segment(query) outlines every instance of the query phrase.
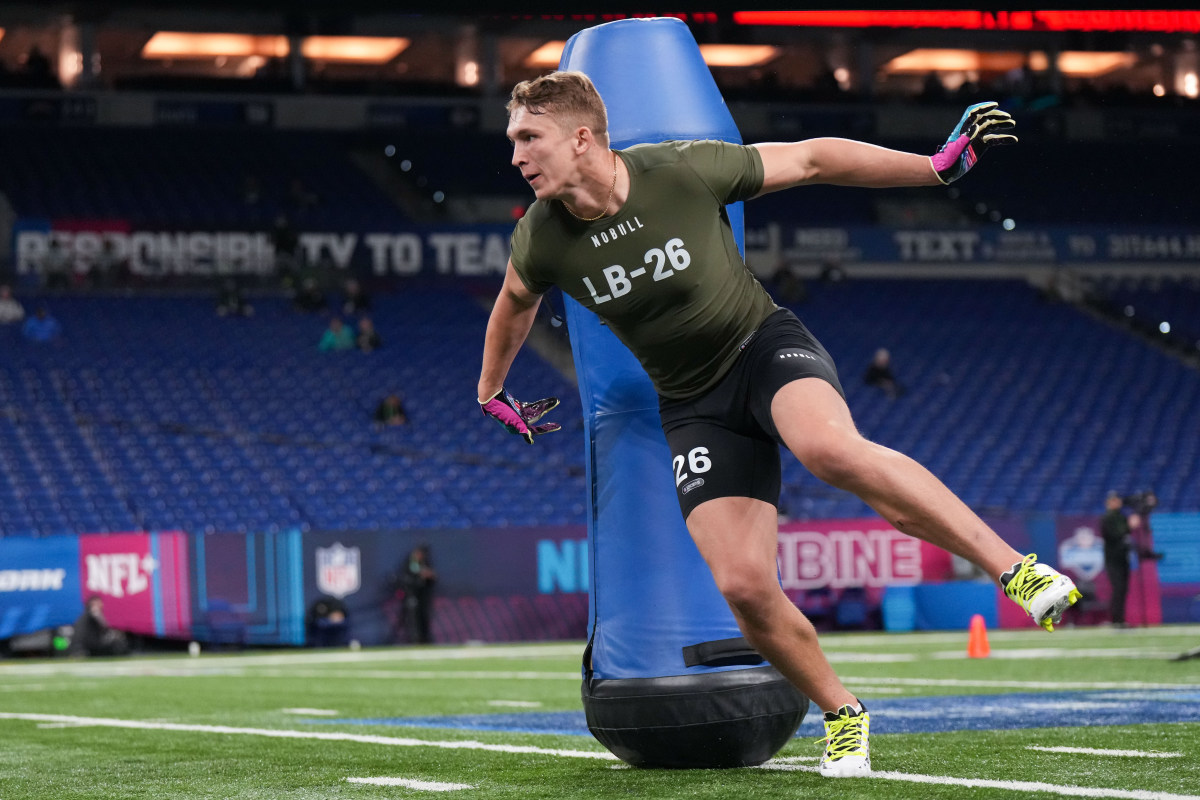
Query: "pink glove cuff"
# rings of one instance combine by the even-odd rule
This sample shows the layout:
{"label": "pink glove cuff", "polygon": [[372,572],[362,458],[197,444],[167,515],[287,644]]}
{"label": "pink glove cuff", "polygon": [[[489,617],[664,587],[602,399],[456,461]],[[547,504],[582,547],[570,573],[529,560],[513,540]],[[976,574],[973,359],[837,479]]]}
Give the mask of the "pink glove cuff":
{"label": "pink glove cuff", "polygon": [[950,168],[959,157],[970,141],[968,134],[963,134],[955,140],[946,144],[940,151],[931,157],[935,170],[940,172]]}
{"label": "pink glove cuff", "polygon": [[506,425],[511,426],[515,429],[522,432],[528,428],[525,422],[515,410],[497,396],[482,404],[481,407],[485,414],[491,415]]}

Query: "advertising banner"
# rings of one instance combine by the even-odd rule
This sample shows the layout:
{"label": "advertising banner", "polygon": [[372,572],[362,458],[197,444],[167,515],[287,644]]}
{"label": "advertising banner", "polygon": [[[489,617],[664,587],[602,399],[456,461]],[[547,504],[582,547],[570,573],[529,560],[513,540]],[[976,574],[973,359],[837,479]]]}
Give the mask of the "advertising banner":
{"label": "advertising banner", "polygon": [[[809,228],[771,221],[746,226],[747,261],[752,264],[993,264],[1101,263],[1105,264],[1188,263],[1200,260],[1200,234],[1190,229],[1151,226],[1122,229],[1079,227],[1029,227],[1005,232],[1000,226],[962,229],[898,229],[881,226]],[[75,271],[87,271],[107,246],[110,258],[128,262],[133,275],[162,276],[262,275],[274,269],[275,253],[270,233],[265,230],[143,230],[120,220],[91,221],[17,218],[13,230],[13,260],[18,276],[38,275],[53,241],[65,250]],[[299,231],[298,251],[308,263],[330,263],[337,269],[380,277],[421,277],[499,278],[506,270],[512,224],[410,226],[392,230]]]}
{"label": "advertising banner", "polygon": [[83,610],[80,574],[80,548],[76,536],[47,538],[0,537],[0,640],[57,626],[71,624]]}
{"label": "advertising banner", "polygon": [[[1075,621],[1085,624],[1110,621],[1109,606],[1112,595],[1112,587],[1105,568],[1103,539],[1100,530],[1100,514],[1058,517],[1057,521],[1058,543],[1058,569],[1072,577],[1083,596],[1070,615]],[[1126,621],[1133,625],[1158,624],[1163,621],[1162,600],[1156,565],[1151,562],[1139,562],[1135,551],[1131,558],[1131,568],[1126,605]]]}
{"label": "advertising banner", "polygon": [[190,536],[189,540],[194,567],[194,590],[192,594],[193,635],[199,640],[222,646],[239,647],[252,644],[304,644],[304,608],[301,581],[301,534],[297,531],[272,533],[220,533]]}
{"label": "advertising banner", "polygon": [[188,535],[181,532],[158,533],[85,534],[78,537],[79,565],[82,577],[84,597],[97,595],[103,598],[105,618],[112,627],[129,632],[165,638],[182,638],[191,635],[191,621],[189,589]]}
{"label": "advertising banner", "polygon": [[344,608],[349,621],[343,637],[368,644],[411,642],[411,605],[406,609],[405,571],[410,553],[419,545],[426,545],[436,578],[433,590],[432,634],[435,642],[490,641],[582,638],[586,633],[587,596],[589,569],[584,526],[550,527],[517,527],[491,530],[383,531],[312,531],[303,533],[303,586],[307,623],[311,623],[315,603],[332,598]]}

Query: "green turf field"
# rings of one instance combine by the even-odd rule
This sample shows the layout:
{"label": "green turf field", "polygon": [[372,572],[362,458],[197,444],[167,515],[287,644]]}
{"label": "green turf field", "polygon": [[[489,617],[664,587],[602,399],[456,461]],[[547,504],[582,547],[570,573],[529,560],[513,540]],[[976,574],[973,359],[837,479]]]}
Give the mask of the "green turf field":
{"label": "green turf field", "polygon": [[[1095,797],[1200,799],[1200,659],[1176,662],[1170,657],[1200,645],[1200,626],[1140,630],[1084,629],[990,633],[991,657],[966,660],[966,633],[827,635],[826,648],[845,681],[872,709],[872,778],[832,781],[812,773],[822,747],[809,736],[795,738],[767,766],[734,770],[665,771],[627,768],[578,730],[580,643],[454,647],[281,651],[108,659],[0,662],[0,799],[59,798],[363,798],[429,797],[502,798],[933,798]],[[549,733],[512,732],[528,719],[566,720],[568,730]],[[935,729],[949,720],[1008,729],[902,733],[888,730]],[[414,725],[385,724],[381,719],[432,717]],[[455,726],[497,721],[501,729],[482,730]],[[389,779],[391,786],[353,779]],[[1136,724],[1148,712],[1157,722]]]}

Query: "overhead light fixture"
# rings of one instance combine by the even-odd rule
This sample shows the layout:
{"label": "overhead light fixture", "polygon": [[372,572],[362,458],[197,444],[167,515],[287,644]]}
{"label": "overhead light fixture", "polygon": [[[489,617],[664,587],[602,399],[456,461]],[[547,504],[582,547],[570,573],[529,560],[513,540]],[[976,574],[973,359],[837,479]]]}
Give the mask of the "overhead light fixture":
{"label": "overhead light fixture", "polygon": [[219,56],[236,57],[260,56],[269,57],[282,57],[288,53],[288,45],[286,36],[265,36],[225,33],[195,33],[159,31],[152,36],[143,47],[141,57],[159,59],[215,58]]}
{"label": "overhead light fixture", "polygon": [[[143,58],[170,59],[204,59],[220,57],[285,57],[289,51],[288,39],[284,36],[264,36],[224,33],[197,33],[160,31],[154,34],[142,49]],[[409,46],[410,39],[396,37],[312,36],[304,39],[301,45],[303,57],[315,60],[382,64],[392,60]]]}
{"label": "overhead light fixture", "polygon": [[769,45],[710,44],[701,44],[700,50],[705,62],[711,67],[741,67],[760,66],[775,58],[780,50],[776,47]]}
{"label": "overhead light fixture", "polygon": [[[1049,60],[1045,52],[1035,51],[1027,55],[1018,51],[980,51],[960,49],[921,48],[910,51],[889,61],[883,69],[890,74],[925,74],[931,72],[1004,72],[1028,66],[1032,71],[1045,71],[1049,66]],[[1091,52],[1087,51],[1063,51],[1058,54],[1058,69],[1062,74],[1072,77],[1096,77],[1120,68],[1132,67],[1136,62],[1134,54],[1116,51]]]}
{"label": "overhead light fixture", "polygon": [[301,48],[302,54],[307,58],[318,60],[382,64],[390,61],[409,47],[410,39],[397,37],[333,36],[312,36],[304,39]]}
{"label": "overhead light fixture", "polygon": [[1093,77],[1105,74],[1119,68],[1128,68],[1136,65],[1136,57],[1133,53],[1119,52],[1064,51],[1059,53],[1058,60],[1058,70],[1065,75],[1076,77]]}
{"label": "overhead light fixture", "polygon": [[919,48],[893,58],[883,67],[886,73],[914,73],[923,74],[931,72],[1002,72],[1021,67],[1025,62],[1025,54],[1020,52],[981,51],[961,49],[949,49]]}
{"label": "overhead light fixture", "polygon": [[[759,66],[768,62],[778,55],[779,48],[771,45],[703,44],[698,46],[703,58],[710,67],[744,67]],[[531,68],[555,68],[559,65],[565,41],[555,40],[547,42],[526,57],[524,65]]]}

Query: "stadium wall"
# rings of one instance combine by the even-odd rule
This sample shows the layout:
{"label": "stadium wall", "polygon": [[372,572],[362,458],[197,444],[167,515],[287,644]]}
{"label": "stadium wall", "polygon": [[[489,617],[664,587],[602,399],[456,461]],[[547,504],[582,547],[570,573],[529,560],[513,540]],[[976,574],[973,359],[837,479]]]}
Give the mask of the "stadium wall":
{"label": "stadium wall", "polygon": [[[175,531],[0,538],[0,640],[70,624],[79,616],[86,596],[101,595],[111,625],[146,636],[239,645],[305,645],[311,638],[305,624],[309,610],[319,598],[337,597],[346,607],[350,623],[347,635],[365,645],[406,643],[402,587],[398,577],[405,555],[419,544],[429,544],[438,578],[432,628],[436,643],[581,639],[587,634],[589,563],[583,525],[485,530],[301,531],[191,535]],[[963,629],[974,613],[982,613],[992,627],[1025,627],[1029,623],[989,580],[941,551],[902,534],[876,518],[786,522],[781,527],[779,562],[783,589],[822,628]],[[1200,622],[1200,513],[1163,513],[1155,516],[1156,547],[1164,559],[1139,564],[1131,581],[1130,622]],[[1088,602],[1073,618],[1081,624],[1103,621],[1109,588],[1101,570],[1103,555],[1095,517],[1030,517],[987,520],[1020,551],[1034,550],[1090,588]]]}

